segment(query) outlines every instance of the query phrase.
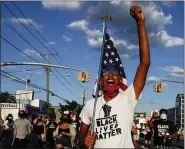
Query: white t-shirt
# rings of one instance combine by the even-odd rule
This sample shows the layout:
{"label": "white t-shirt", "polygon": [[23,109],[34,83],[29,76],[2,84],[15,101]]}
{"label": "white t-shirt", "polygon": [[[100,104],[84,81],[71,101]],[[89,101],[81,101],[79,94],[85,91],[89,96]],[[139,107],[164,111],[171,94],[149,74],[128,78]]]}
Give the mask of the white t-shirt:
{"label": "white t-shirt", "polygon": [[[103,97],[99,97],[97,100],[96,109],[95,120],[96,118],[95,127],[95,131],[97,135],[96,142],[94,148],[134,148],[133,143],[131,137],[131,130],[133,121],[133,117],[135,110],[136,105],[138,101],[135,96],[135,93],[134,88],[132,83],[125,92],[120,92],[115,98],[110,101],[106,103]],[[88,125],[90,125],[92,120],[94,103],[95,99],[90,99],[92,100],[87,101],[80,115],[82,122]],[[106,105],[105,104],[111,107],[111,109],[110,113],[108,117],[104,117],[104,112],[102,106]]]}

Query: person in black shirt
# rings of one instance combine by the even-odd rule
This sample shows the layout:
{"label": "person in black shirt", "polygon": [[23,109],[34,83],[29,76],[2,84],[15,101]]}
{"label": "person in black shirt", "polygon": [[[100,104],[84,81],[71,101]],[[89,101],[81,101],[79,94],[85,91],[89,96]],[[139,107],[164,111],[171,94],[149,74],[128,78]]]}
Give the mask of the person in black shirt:
{"label": "person in black shirt", "polygon": [[56,129],[58,125],[57,124],[55,121],[56,121],[56,117],[57,116],[51,115],[49,120],[46,124],[46,139],[48,143],[48,147],[51,148],[53,148],[55,143],[54,141],[53,134],[53,133]]}
{"label": "person in black shirt", "polygon": [[155,120],[155,118],[154,120],[155,114],[153,114],[151,119],[150,120],[149,126],[152,128],[153,128],[154,132],[154,146],[158,146],[157,147],[162,145],[165,146],[169,146],[170,148],[171,144],[172,138],[176,137],[178,135],[176,125],[175,127],[174,123],[168,120],[167,119],[167,110],[165,109],[161,109],[160,112],[160,117],[159,115],[160,119],[159,120]]}

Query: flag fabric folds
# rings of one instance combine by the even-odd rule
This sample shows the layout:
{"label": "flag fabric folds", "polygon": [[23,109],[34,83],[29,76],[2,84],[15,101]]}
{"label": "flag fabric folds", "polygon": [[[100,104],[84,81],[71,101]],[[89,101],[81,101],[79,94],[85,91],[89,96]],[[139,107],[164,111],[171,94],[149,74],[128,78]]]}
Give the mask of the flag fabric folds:
{"label": "flag fabric folds", "polygon": [[[114,46],[114,44],[112,40],[110,40],[110,37],[108,33],[106,33],[105,36],[105,40],[103,54],[101,65],[101,70],[105,68],[107,64],[113,64],[120,68],[121,76],[123,78],[121,83],[120,86],[121,90],[124,91],[126,90],[128,86],[127,85],[126,74],[125,76],[124,68],[119,55],[117,50]],[[94,93],[93,91],[93,97],[95,97],[95,93],[98,83],[97,85],[97,80],[95,83]],[[98,96],[100,96],[99,94]]]}

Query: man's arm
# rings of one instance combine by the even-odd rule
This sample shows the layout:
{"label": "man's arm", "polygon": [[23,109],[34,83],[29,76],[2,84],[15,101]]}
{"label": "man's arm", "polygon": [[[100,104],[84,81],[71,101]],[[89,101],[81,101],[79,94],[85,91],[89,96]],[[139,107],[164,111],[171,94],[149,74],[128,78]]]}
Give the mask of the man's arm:
{"label": "man's arm", "polygon": [[15,127],[13,133],[12,145],[14,145],[17,133],[17,129]]}
{"label": "man's arm", "polygon": [[176,132],[178,131],[174,132],[168,136],[170,137],[168,138],[173,138],[178,136],[178,132]]}
{"label": "man's arm", "polygon": [[146,78],[150,64],[150,55],[148,39],[146,30],[145,25],[145,20],[144,15],[141,8],[140,7],[135,5],[131,7],[130,12],[133,18],[136,20],[138,32],[139,42],[139,47],[140,63],[137,69],[133,84],[135,92],[136,98],[137,100],[139,97],[139,96],[143,89],[146,81]]}

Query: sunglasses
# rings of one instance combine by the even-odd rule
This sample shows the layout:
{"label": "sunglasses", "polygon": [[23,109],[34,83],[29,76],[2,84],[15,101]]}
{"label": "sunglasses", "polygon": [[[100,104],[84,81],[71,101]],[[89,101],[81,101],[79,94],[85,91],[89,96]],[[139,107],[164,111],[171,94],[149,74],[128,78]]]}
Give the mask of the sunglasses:
{"label": "sunglasses", "polygon": [[101,75],[104,76],[110,75],[108,74],[111,73],[114,75],[119,75],[120,73],[120,71],[116,69],[105,69],[107,70],[102,70],[102,71]]}

